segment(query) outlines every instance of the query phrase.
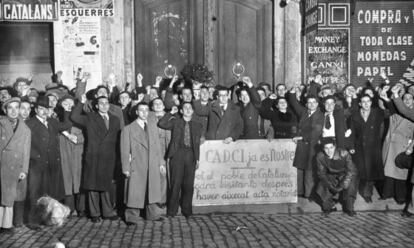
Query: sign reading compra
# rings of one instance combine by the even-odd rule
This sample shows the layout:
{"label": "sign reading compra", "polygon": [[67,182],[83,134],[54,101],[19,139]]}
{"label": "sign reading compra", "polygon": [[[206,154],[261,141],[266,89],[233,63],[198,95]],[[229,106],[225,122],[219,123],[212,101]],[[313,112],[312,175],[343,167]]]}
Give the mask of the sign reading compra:
{"label": "sign reading compra", "polygon": [[352,42],[353,54],[352,58],[353,76],[352,82],[359,84],[364,83],[368,77],[378,77],[382,74],[388,76],[391,82],[414,83],[414,1],[375,1],[363,2],[357,2],[354,17],[352,32],[353,41]]}
{"label": "sign reading compra", "polygon": [[296,145],[290,140],[274,140],[270,142],[266,140],[241,140],[228,144],[224,144],[223,141],[207,141],[201,146],[200,155],[200,168],[196,171],[194,188],[193,203],[196,206],[242,204],[288,203],[297,202],[297,185],[296,168],[292,167]]}

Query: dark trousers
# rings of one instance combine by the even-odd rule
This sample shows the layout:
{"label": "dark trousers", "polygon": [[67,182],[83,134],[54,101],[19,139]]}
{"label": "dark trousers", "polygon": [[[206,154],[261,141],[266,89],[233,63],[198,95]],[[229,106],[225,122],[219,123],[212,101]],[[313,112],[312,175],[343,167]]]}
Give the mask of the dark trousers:
{"label": "dark trousers", "polygon": [[402,204],[405,203],[408,195],[409,181],[405,180],[400,180],[389,177],[385,177],[383,191],[383,198],[385,199],[390,198],[394,198],[398,204]]}
{"label": "dark trousers", "polygon": [[193,154],[193,150],[190,148],[180,148],[175,155],[171,158],[170,163],[170,178],[171,182],[170,187],[170,193],[168,202],[167,207],[167,215],[171,216],[175,216],[177,214],[179,205],[180,205],[182,214],[186,216],[192,215],[192,201],[194,189],[194,185],[195,171],[196,161]]}
{"label": "dark trousers", "polygon": [[306,198],[310,197],[312,192],[315,185],[314,174],[313,170],[307,170],[297,169],[297,192],[298,196],[302,196]]}
{"label": "dark trousers", "polygon": [[82,213],[85,212],[85,197],[84,193],[77,193],[79,194],[70,195],[66,195],[65,198],[65,205],[66,205],[70,208],[71,212],[75,211],[75,209],[78,213]]}
{"label": "dark trousers", "polygon": [[331,210],[333,206],[334,206],[336,201],[340,201],[343,207],[343,210],[348,211],[354,211],[354,203],[356,198],[358,185],[358,181],[357,178],[352,178],[348,188],[344,189],[337,193],[329,191],[329,189],[325,188],[322,190],[318,190],[320,196],[322,201],[322,209],[323,211],[327,211]]}
{"label": "dark trousers", "polygon": [[[88,199],[89,213],[91,217],[98,217],[102,215],[104,217],[111,217],[116,215],[115,211],[113,209],[111,201],[109,192],[103,191],[89,191],[88,194]],[[102,207],[102,212],[101,210]]]}
{"label": "dark trousers", "polygon": [[23,225],[24,221],[24,215],[25,205],[25,201],[15,201],[13,205],[13,225],[16,227],[20,227]]}

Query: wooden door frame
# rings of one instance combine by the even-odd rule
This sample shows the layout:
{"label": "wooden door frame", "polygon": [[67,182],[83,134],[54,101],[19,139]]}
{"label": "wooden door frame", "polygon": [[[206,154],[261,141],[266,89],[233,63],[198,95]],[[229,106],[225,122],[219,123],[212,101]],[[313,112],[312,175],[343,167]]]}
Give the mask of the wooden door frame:
{"label": "wooden door frame", "polygon": [[[207,18],[204,18],[204,35],[205,39],[204,54],[204,63],[208,68],[212,69],[215,74],[215,79],[216,83],[224,84],[221,82],[217,82],[219,76],[221,72],[220,67],[219,69],[220,54],[223,54],[223,47],[218,51],[217,47],[219,36],[223,33],[222,26],[219,30],[215,31],[217,23],[216,20],[222,18],[223,13],[219,13],[219,9],[223,9],[218,6],[224,4],[224,1],[220,0],[209,0],[205,1],[204,10],[206,16],[207,14]],[[266,1],[271,3],[271,14],[272,18],[271,23],[271,40],[270,38],[271,46],[271,81],[266,83],[272,84],[271,85],[274,89],[275,79],[275,36],[274,38],[275,32],[274,28],[275,26],[275,20],[274,16],[275,0],[226,0],[228,1],[243,5],[254,9],[259,10],[258,5],[263,5]],[[261,53],[266,52],[262,49]]]}
{"label": "wooden door frame", "polygon": [[[189,51],[189,62],[205,64],[208,68],[218,74],[219,72],[219,65],[217,59],[215,46],[217,42],[217,35],[210,35],[214,30],[218,15],[217,2],[221,0],[189,0],[190,13],[189,20],[194,24],[195,19],[199,18],[203,24],[203,30],[197,30],[192,24],[189,33],[190,37],[199,37],[195,39],[203,42],[198,42],[194,41],[189,44],[191,51]],[[177,0],[135,0],[130,8],[132,20],[131,25],[132,34],[131,36],[132,44],[131,48],[132,54],[130,55],[131,59],[134,63],[132,67],[133,82],[135,82],[135,76],[138,72],[140,63],[137,60],[137,56],[140,52],[137,47],[145,39],[141,36],[137,36],[137,23],[143,23],[143,20],[139,21],[138,18],[144,18],[139,16],[137,11],[138,5],[143,3],[150,4],[154,4],[161,1],[164,3],[173,2]],[[271,62],[272,78],[270,83],[274,89],[276,79],[275,60],[275,4],[278,3],[274,0],[268,0],[271,4],[272,12],[271,34],[272,57]],[[228,0],[249,6],[253,3],[262,3],[262,1],[254,0]],[[201,8],[195,8],[200,5],[204,6]]]}
{"label": "wooden door frame", "polygon": [[[143,31],[138,30],[141,25],[145,25],[146,22],[145,9],[152,8],[169,3],[180,2],[185,3],[188,7],[187,14],[185,17],[188,23],[188,29],[187,34],[189,38],[188,41],[188,63],[198,63],[202,64],[204,61],[204,46],[203,31],[202,29],[204,25],[201,25],[201,30],[197,30],[200,28],[195,24],[199,22],[203,23],[205,0],[135,0],[134,3],[134,36],[134,61],[136,70],[142,70],[144,61],[139,58],[143,57],[144,51],[140,46],[145,43],[146,36],[150,35],[145,32],[141,34],[137,33]],[[176,69],[180,70],[183,68],[178,68]],[[200,8],[197,6],[203,6]]]}

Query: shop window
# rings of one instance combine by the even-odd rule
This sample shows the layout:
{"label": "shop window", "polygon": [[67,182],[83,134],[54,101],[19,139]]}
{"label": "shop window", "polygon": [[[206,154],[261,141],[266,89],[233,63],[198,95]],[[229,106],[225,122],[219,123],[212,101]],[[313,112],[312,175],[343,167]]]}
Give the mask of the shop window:
{"label": "shop window", "polygon": [[0,64],[52,64],[53,58],[53,42],[52,23],[0,23]]}

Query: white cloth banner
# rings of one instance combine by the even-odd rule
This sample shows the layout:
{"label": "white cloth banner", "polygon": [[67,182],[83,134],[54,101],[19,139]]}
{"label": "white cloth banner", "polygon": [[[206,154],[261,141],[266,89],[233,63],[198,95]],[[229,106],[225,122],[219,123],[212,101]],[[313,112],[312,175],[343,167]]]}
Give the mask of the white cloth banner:
{"label": "white cloth banner", "polygon": [[200,164],[199,168],[196,172],[195,179],[193,201],[193,205],[198,206],[216,205],[247,204],[286,203],[293,203],[297,202],[297,175],[296,168],[292,167],[296,145],[292,140],[282,139],[270,142],[266,140],[239,140],[230,144],[224,144],[223,141],[207,141],[200,147]]}

